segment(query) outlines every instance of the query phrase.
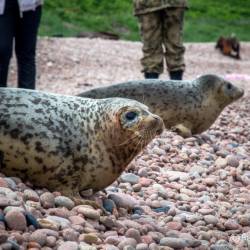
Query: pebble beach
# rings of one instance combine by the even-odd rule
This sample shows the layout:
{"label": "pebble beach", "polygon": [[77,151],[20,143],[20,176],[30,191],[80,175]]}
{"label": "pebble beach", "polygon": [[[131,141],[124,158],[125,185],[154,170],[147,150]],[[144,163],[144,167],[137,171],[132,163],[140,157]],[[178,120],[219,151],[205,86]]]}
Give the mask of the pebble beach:
{"label": "pebble beach", "polygon": [[[186,59],[187,63],[186,78],[191,79],[201,74],[210,73],[220,74],[236,85],[245,88],[245,96],[226,108],[209,130],[197,136],[185,139],[172,132],[166,130],[149,144],[132,162],[121,176],[103,192],[99,192],[87,198],[85,204],[79,205],[69,198],[62,195],[59,190],[52,192],[46,189],[38,189],[31,183],[25,182],[17,177],[5,176],[0,172],[0,249],[40,250],[93,250],[97,249],[112,250],[171,250],[175,249],[218,250],[250,250],[250,76],[248,71],[250,64],[250,43],[244,43],[242,47],[242,61],[221,56],[212,43],[207,44],[186,44]],[[38,67],[37,89],[44,91],[73,95],[94,87],[135,79],[143,79],[140,70],[141,42],[113,41],[94,39],[58,39],[44,38],[39,40],[37,61]],[[15,86],[16,76],[15,59],[11,64],[10,85]],[[160,77],[167,78],[166,74]]]}

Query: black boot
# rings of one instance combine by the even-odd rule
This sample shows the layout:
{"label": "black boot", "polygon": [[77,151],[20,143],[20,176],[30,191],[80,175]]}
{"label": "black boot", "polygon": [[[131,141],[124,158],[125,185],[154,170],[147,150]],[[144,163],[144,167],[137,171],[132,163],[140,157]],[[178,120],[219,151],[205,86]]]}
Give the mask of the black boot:
{"label": "black boot", "polygon": [[159,74],[154,72],[145,72],[144,75],[145,79],[158,79],[159,78]]}
{"label": "black boot", "polygon": [[179,71],[170,71],[169,73],[171,81],[172,80],[182,80],[183,75],[183,71],[181,70],[177,70]]}

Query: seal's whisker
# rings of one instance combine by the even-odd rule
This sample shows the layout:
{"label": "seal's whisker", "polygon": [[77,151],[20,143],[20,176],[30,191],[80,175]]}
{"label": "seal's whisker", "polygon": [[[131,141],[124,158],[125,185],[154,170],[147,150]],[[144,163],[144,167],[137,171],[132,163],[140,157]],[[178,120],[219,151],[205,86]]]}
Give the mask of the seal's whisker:
{"label": "seal's whisker", "polygon": [[144,150],[143,149],[144,144],[145,146],[145,139],[143,137],[142,141],[141,145],[140,143],[141,147],[140,151]]}
{"label": "seal's whisker", "polygon": [[141,137],[138,142],[133,151],[132,155],[136,152],[139,146],[141,145],[141,149],[140,152],[142,149],[142,143],[141,142],[143,141],[143,137]]}
{"label": "seal's whisker", "polygon": [[122,143],[114,146],[117,146],[115,147],[123,146],[131,142],[134,142],[132,141],[138,138],[140,138],[140,135],[136,134],[126,140]]}
{"label": "seal's whisker", "polygon": [[142,104],[143,103],[145,102],[145,95],[143,94]]}
{"label": "seal's whisker", "polygon": [[150,139],[151,137],[153,140],[154,137],[152,131],[149,131],[150,135]]}

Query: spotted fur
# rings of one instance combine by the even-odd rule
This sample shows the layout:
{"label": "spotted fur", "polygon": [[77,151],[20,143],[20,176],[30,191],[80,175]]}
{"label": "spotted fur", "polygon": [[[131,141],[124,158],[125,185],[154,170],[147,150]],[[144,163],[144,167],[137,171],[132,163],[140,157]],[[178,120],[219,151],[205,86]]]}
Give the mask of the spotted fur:
{"label": "spotted fur", "polygon": [[[39,91],[4,88],[0,88],[0,171],[9,176],[18,176],[32,182],[37,186],[45,187],[51,190],[57,190],[68,196],[78,197],[80,191],[87,189],[100,190],[111,184],[121,173],[135,156],[158,134],[162,132],[163,122],[159,117],[149,112],[146,106],[136,101],[120,98],[112,98],[100,100],[44,93]],[[120,115],[130,109],[136,109],[140,115],[135,125],[127,129],[121,124]]]}
{"label": "spotted fur", "polygon": [[142,102],[148,106],[152,112],[160,116],[164,121],[165,127],[175,131],[184,137],[188,137],[192,135],[201,133],[209,128],[214,122],[225,107],[238,99],[244,94],[243,90],[238,88],[221,77],[214,75],[204,75],[192,81],[151,80],[132,81],[94,89],[82,93],[78,96],[93,98],[124,97],[136,100]]}

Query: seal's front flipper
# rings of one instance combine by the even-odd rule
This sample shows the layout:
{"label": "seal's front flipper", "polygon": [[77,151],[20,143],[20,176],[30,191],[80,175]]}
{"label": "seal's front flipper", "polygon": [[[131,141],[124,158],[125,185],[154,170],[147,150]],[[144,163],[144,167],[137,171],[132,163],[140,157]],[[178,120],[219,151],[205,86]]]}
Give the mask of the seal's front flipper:
{"label": "seal's front flipper", "polygon": [[176,133],[184,138],[192,137],[192,133],[191,130],[182,124],[178,124],[171,128],[171,131],[176,132]]}
{"label": "seal's front flipper", "polygon": [[73,200],[76,199],[80,199],[82,198],[78,190],[66,189],[65,189],[61,191],[62,195],[63,195]]}
{"label": "seal's front flipper", "polygon": [[85,198],[90,197],[94,194],[94,190],[92,189],[88,189],[80,191],[80,193],[81,197]]}
{"label": "seal's front flipper", "polygon": [[63,190],[63,195],[67,196],[68,197],[73,201],[74,201],[74,202],[76,206],[79,205],[87,205],[91,206],[96,209],[101,209],[101,207],[96,201],[92,200],[87,200],[83,198],[82,197],[78,190]]}
{"label": "seal's front flipper", "polygon": [[205,144],[203,143],[209,144],[213,143],[212,139],[207,135],[205,134],[201,134],[199,135],[193,135],[193,137],[197,139],[199,145]]}
{"label": "seal's front flipper", "polygon": [[102,209],[102,208],[96,201],[92,200],[87,200],[82,198],[78,199],[80,198],[73,198],[73,202],[74,201],[76,206],[79,205],[87,205],[93,207],[95,209]]}

